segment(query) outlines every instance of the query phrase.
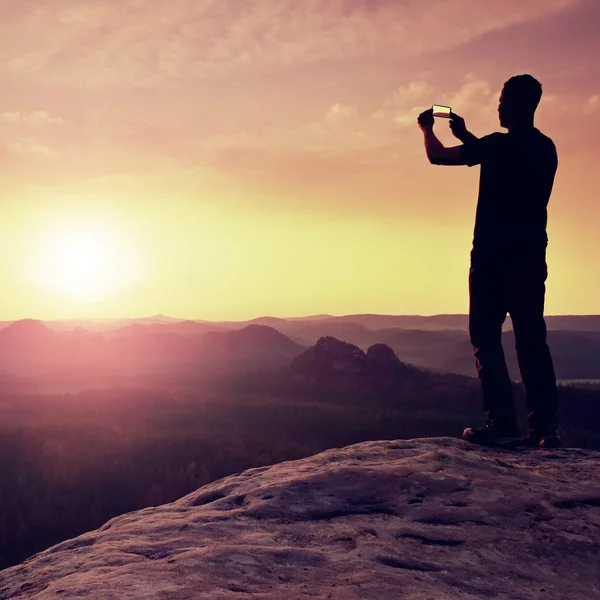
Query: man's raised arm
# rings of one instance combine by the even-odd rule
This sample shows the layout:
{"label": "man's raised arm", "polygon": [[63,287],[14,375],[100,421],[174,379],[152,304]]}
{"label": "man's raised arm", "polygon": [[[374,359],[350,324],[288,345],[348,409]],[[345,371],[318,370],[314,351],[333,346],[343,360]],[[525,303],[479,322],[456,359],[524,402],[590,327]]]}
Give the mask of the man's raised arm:
{"label": "man's raised arm", "polygon": [[[463,165],[467,164],[461,153],[461,146],[446,148],[439,140],[433,131],[434,120],[432,107],[420,114],[417,121],[424,135],[425,147],[426,153],[429,160],[432,164],[443,165]],[[468,143],[479,138],[467,131],[463,119],[452,112],[450,122],[450,127],[454,135],[464,143]]]}

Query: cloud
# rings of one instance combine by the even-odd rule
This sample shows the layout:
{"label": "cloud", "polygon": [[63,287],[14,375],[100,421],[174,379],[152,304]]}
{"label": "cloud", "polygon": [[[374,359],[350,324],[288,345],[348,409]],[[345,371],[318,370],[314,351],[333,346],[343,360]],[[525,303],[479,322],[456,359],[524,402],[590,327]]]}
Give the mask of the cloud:
{"label": "cloud", "polygon": [[391,123],[402,129],[416,126],[416,121],[420,112],[432,105],[433,101],[451,106],[455,112],[468,119],[469,123],[483,125],[496,115],[498,91],[494,90],[489,82],[472,74],[467,74],[459,89],[444,89],[440,87],[435,88],[431,82],[424,80],[414,81],[398,88],[385,99],[373,115],[373,120],[379,121],[389,128]]}
{"label": "cloud", "polygon": [[466,81],[459,90],[449,95],[449,104],[464,112],[475,112],[488,114],[490,108],[497,109],[499,90],[493,89],[488,81],[471,76],[468,76]]}
{"label": "cloud", "polygon": [[[96,177],[119,173],[167,173],[199,167],[231,180],[259,186],[271,183],[279,187],[287,184],[296,188],[323,185],[361,173],[376,173],[402,165],[410,170],[416,155],[422,158],[422,139],[416,123],[417,115],[434,101],[449,105],[466,119],[468,128],[477,135],[498,129],[497,114],[498,91],[487,79],[469,73],[457,87],[434,86],[430,75],[396,87],[365,105],[334,101],[311,119],[254,125],[198,136],[202,128],[187,126],[184,132],[170,130],[167,125],[132,117],[94,114],[86,120],[81,118],[62,121],[60,128],[46,127],[19,131],[20,137],[6,146],[15,155],[21,156],[24,166],[27,159],[61,157],[60,161],[52,164],[52,175],[62,179]],[[0,116],[0,120],[16,123],[40,123],[61,121],[45,111],[31,113],[8,112]],[[542,110],[551,117],[574,106],[580,111],[583,102],[544,94]],[[598,96],[591,96],[584,105],[586,110],[598,109]],[[44,165],[38,161],[34,168],[41,169]],[[441,127],[440,136],[448,133]]]}
{"label": "cloud", "polygon": [[196,140],[179,149],[179,154],[188,163],[207,164],[231,177],[254,182],[283,181],[304,187],[308,178],[312,186],[341,180],[357,173],[378,170],[386,166],[397,165],[415,154],[415,147],[422,154],[421,136],[416,123],[417,115],[435,99],[449,99],[468,116],[469,125],[481,126],[481,119],[496,118],[497,95],[486,80],[468,75],[458,89],[446,90],[436,89],[431,82],[422,78],[397,87],[380,99],[379,105],[371,110],[361,110],[355,105],[334,103],[319,116],[309,121],[285,127],[271,127],[258,130],[218,135]]}
{"label": "cloud", "polygon": [[600,94],[595,94],[588,98],[587,102],[585,103],[583,111],[584,115],[590,115],[595,113],[600,110]]}
{"label": "cloud", "polygon": [[372,115],[372,122],[382,124],[387,128],[393,122],[396,126],[405,127],[414,125],[420,112],[426,108],[425,104],[433,97],[434,89],[430,83],[421,80],[411,82],[405,85],[400,86],[385,98],[380,107]]}
{"label": "cloud", "polygon": [[357,106],[346,105],[339,103],[337,103],[330,107],[327,113],[326,118],[331,119],[346,119],[349,117],[354,117],[357,113]]}
{"label": "cloud", "polygon": [[565,9],[578,0],[505,0],[501,2],[477,0],[430,0],[419,2],[399,2],[395,0],[340,0],[324,2],[319,0],[153,0],[151,4],[140,0],[100,0],[84,3],[74,0],[55,0],[51,3],[19,3],[14,7],[5,7],[0,15],[0,37],[3,41],[0,59],[4,73],[55,84],[66,84],[84,87],[113,87],[175,85],[236,73],[263,73],[274,69],[313,64],[318,61],[353,60],[370,57],[395,60],[429,53],[464,44],[488,32],[535,19]]}
{"label": "cloud", "polygon": [[46,111],[36,111],[28,113],[21,111],[17,111],[15,112],[5,112],[0,114],[0,122],[11,124],[42,125],[46,125],[63,124],[64,122],[62,118],[50,116]]}
{"label": "cloud", "polygon": [[433,86],[429,82],[420,80],[422,81],[414,81],[407,84],[396,89],[384,102],[385,106],[405,106],[410,103],[421,102],[426,97],[431,95],[434,90]]}
{"label": "cloud", "polygon": [[47,146],[32,138],[24,137],[19,137],[14,140],[5,143],[5,147],[10,151],[16,154],[53,159],[59,155],[56,150]]}
{"label": "cloud", "polygon": [[580,94],[574,93],[565,93],[564,95],[548,94],[544,94],[538,111],[548,118],[570,117],[577,116],[589,117],[600,113],[600,94],[595,94],[588,97],[584,97]]}

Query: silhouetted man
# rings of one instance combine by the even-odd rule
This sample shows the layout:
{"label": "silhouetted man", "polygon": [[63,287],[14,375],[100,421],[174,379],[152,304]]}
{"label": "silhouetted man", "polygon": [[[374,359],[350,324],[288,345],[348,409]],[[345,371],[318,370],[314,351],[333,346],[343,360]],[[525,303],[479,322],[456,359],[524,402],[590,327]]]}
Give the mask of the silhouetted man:
{"label": "silhouetted man", "polygon": [[[483,427],[466,429],[462,437],[471,442],[495,445],[511,445],[521,443],[534,446],[555,447],[560,445],[557,424],[558,397],[554,369],[546,338],[547,332],[544,316],[545,281],[548,275],[546,259],[547,235],[547,210],[558,162],[555,144],[534,126],[534,114],[542,94],[541,84],[530,75],[517,75],[504,84],[498,107],[500,124],[508,133],[497,132],[478,138],[466,130],[464,119],[452,112],[449,126],[462,145],[449,148],[443,146],[433,132],[434,119],[432,109],[425,110],[417,119],[424,134],[426,152],[431,164],[481,166],[479,192],[469,270],[469,333],[474,352],[476,369],[482,386],[484,409],[488,420]],[[527,399],[529,435],[522,439],[518,426],[511,384],[501,343],[502,326],[508,312],[511,316],[521,377]]]}

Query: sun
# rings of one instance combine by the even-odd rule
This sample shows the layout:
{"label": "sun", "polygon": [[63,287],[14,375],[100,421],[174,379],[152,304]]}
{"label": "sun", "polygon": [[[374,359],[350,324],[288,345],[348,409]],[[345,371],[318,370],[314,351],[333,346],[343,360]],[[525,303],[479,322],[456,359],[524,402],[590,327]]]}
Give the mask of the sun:
{"label": "sun", "polygon": [[38,240],[36,256],[32,261],[33,279],[47,290],[76,301],[84,302],[105,300],[134,282],[136,275],[136,266],[131,249],[127,247],[125,241],[107,227],[90,221],[81,223],[72,223],[45,233],[42,239]]}

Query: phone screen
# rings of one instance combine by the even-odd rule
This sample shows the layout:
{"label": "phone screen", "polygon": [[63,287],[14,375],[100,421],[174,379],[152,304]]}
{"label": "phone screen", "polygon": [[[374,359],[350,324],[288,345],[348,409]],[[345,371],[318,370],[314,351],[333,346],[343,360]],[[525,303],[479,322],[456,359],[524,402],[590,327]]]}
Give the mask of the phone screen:
{"label": "phone screen", "polygon": [[433,116],[435,117],[439,117],[450,118],[451,108],[448,106],[440,105],[436,105],[434,104],[432,108],[433,110]]}

